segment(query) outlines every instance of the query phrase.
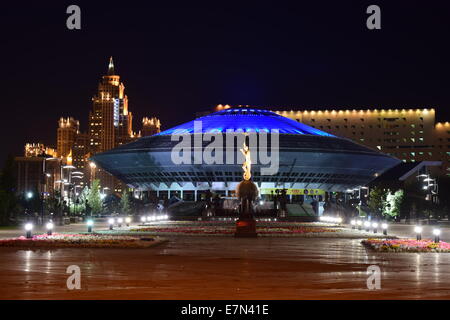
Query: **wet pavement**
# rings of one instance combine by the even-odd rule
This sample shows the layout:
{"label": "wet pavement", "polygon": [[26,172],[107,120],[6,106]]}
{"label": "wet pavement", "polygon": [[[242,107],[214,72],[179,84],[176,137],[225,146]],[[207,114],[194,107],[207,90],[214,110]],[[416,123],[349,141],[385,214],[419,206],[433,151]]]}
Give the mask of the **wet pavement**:
{"label": "wet pavement", "polygon": [[[167,244],[148,249],[82,249],[18,250],[14,248],[0,248],[0,299],[450,299],[450,254],[440,253],[375,253],[364,248],[359,240],[343,239],[278,238],[238,239],[230,237],[203,237],[180,236],[171,238]],[[71,291],[66,288],[66,267],[76,264],[81,268],[81,289]],[[367,290],[367,269],[372,264],[381,268],[381,290]]]}

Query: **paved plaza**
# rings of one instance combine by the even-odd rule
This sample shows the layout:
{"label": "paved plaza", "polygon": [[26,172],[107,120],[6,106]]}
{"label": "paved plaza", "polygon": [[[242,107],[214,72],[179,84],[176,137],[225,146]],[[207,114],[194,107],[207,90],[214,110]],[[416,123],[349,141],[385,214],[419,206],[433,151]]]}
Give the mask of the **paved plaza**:
{"label": "paved plaza", "polygon": [[[75,248],[35,250],[20,250],[16,248],[0,248],[0,299],[446,299],[450,298],[450,253],[377,253],[362,246],[359,239],[320,238],[273,238],[239,239],[223,236],[210,237],[178,236],[169,238],[169,242],[150,249],[81,249]],[[71,290],[66,288],[66,268],[70,265],[79,265],[81,272],[81,290]],[[381,270],[381,290],[367,290],[367,267],[377,265]],[[391,227],[391,232],[407,234],[412,226],[399,225]],[[80,224],[64,227],[64,231],[84,231],[85,226]],[[2,237],[16,235],[20,230],[2,230]],[[450,233],[444,228],[443,239],[448,241]],[[429,231],[425,226],[424,236]]]}

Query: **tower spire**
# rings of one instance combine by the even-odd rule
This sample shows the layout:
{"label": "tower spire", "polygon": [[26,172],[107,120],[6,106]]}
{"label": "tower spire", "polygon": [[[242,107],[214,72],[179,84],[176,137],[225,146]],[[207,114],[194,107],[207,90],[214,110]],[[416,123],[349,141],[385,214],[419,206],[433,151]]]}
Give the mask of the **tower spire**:
{"label": "tower spire", "polygon": [[106,74],[110,75],[114,75],[115,74],[114,69],[114,65],[112,56],[111,55],[109,62],[108,69],[108,73]]}

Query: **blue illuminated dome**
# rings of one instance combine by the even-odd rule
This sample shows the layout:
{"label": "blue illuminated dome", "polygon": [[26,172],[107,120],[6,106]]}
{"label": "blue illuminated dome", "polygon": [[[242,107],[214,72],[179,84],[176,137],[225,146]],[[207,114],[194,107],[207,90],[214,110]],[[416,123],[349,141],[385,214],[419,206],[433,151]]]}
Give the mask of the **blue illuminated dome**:
{"label": "blue illuminated dome", "polygon": [[239,132],[270,132],[277,129],[279,133],[286,134],[299,134],[308,135],[329,136],[333,137],[333,135],[311,127],[267,110],[248,108],[233,108],[229,109],[223,110],[211,114],[180,125],[164,131],[157,135],[186,134],[194,133],[194,121],[201,121],[202,129],[196,133],[224,133],[228,131]]}
{"label": "blue illuminated dome", "polygon": [[[259,144],[252,149],[252,179],[262,191],[272,188],[301,189],[318,189],[330,191],[343,191],[365,185],[386,170],[398,164],[399,160],[346,138],[338,137],[266,110],[247,108],[230,108],[207,115],[177,126],[152,136],[146,136],[102,153],[95,154],[91,159],[101,168],[132,187],[141,190],[155,190],[159,192],[182,189],[186,192],[212,190],[233,191],[242,180],[242,160],[238,159],[243,144],[237,144],[237,139],[230,139],[231,146],[225,138],[227,132],[241,133],[254,132],[269,132],[267,148]],[[206,133],[215,133],[223,138],[222,152],[215,154],[219,162],[209,163],[195,163],[194,155],[197,151],[202,155],[212,142],[208,139],[200,138],[200,146],[193,139]],[[268,166],[262,162],[261,153],[266,152],[271,146],[273,137],[277,142],[279,164],[277,172],[272,175],[264,175],[262,169]],[[185,141],[188,145],[185,150],[189,152],[188,163],[175,164],[172,157],[180,141]],[[201,130],[194,131],[195,121],[201,121]],[[230,164],[227,157],[228,153],[232,154]],[[278,129],[279,135],[269,134]],[[276,157],[277,153],[271,153]]]}

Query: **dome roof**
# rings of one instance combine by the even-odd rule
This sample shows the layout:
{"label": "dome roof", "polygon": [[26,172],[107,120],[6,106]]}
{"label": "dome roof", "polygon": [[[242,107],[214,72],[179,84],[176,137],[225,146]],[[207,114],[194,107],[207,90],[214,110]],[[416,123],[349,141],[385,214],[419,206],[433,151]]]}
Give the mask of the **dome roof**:
{"label": "dome roof", "polygon": [[194,133],[194,121],[202,121],[202,127],[201,133],[215,133],[231,131],[236,132],[269,132],[273,130],[279,130],[279,133],[288,134],[316,135],[321,136],[329,136],[334,137],[333,135],[277,114],[271,111],[251,108],[231,108],[216,112],[206,116],[201,117],[189,122],[177,126],[159,133],[158,135],[185,134]]}

